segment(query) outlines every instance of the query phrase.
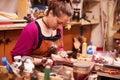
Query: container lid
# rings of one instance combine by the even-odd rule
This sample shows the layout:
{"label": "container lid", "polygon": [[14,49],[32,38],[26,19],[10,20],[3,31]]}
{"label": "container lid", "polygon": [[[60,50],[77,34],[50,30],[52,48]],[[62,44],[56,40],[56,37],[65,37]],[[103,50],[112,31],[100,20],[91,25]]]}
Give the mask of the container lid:
{"label": "container lid", "polygon": [[73,66],[77,67],[86,68],[90,67],[90,64],[82,63],[77,62],[73,63]]}

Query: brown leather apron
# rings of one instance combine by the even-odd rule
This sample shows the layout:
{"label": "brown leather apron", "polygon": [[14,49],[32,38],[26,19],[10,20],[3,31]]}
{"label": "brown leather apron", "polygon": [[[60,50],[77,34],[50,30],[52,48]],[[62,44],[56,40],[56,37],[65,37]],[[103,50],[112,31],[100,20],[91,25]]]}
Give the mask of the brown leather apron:
{"label": "brown leather apron", "polygon": [[38,29],[39,40],[38,45],[36,49],[32,51],[31,55],[34,56],[40,56],[44,57],[42,56],[50,57],[51,54],[53,54],[57,53],[58,49],[62,46],[62,40],[60,39],[61,37],[60,31],[58,28],[56,36],[50,37],[46,37],[43,35],[42,35],[40,27],[38,23],[36,22]]}

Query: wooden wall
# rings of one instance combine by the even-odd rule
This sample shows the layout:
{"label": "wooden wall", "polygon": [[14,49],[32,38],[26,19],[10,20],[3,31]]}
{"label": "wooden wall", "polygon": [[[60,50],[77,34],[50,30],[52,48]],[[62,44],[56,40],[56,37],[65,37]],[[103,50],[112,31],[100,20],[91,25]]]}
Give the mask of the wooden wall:
{"label": "wooden wall", "polygon": [[[73,44],[72,38],[75,37],[79,37],[80,35],[80,28],[81,26],[80,25],[76,25],[72,26],[73,27],[69,30],[64,28],[63,36],[64,34],[63,38],[64,44],[64,49],[67,50],[72,50],[72,45],[73,47],[72,43]],[[90,25],[88,26],[82,26],[83,27],[83,37],[84,35],[87,39],[88,46],[90,41],[91,35],[91,26]]]}

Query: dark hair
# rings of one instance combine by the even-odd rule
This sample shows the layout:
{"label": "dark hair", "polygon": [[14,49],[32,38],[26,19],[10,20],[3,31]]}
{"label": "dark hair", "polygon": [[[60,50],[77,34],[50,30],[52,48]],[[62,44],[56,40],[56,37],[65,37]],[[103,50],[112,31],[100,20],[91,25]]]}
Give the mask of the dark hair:
{"label": "dark hair", "polygon": [[48,7],[47,16],[51,9],[53,11],[53,15],[59,17],[61,15],[61,11],[64,15],[65,14],[69,16],[72,16],[73,12],[72,4],[71,4],[70,0],[49,0],[48,3]]}

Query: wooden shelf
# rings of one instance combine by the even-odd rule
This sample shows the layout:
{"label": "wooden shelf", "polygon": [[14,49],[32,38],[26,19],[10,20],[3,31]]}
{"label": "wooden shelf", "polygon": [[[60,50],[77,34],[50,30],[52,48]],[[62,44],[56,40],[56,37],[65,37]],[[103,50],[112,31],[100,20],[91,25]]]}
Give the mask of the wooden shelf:
{"label": "wooden shelf", "polygon": [[79,21],[73,21],[72,20],[71,25],[88,25],[99,24],[100,23],[99,19],[93,19],[89,20],[92,22],[89,22],[87,21],[83,19]]}
{"label": "wooden shelf", "polygon": [[80,25],[81,24],[80,21],[71,21],[70,24],[73,25]]}
{"label": "wooden shelf", "polygon": [[11,30],[18,29],[22,29],[28,24],[26,23],[19,23],[15,24],[8,24],[0,25],[0,31],[5,30]]}
{"label": "wooden shelf", "polygon": [[87,20],[82,19],[81,21],[81,25],[88,25],[95,24],[99,24],[100,23],[99,19],[90,19],[91,22],[85,21]]}

